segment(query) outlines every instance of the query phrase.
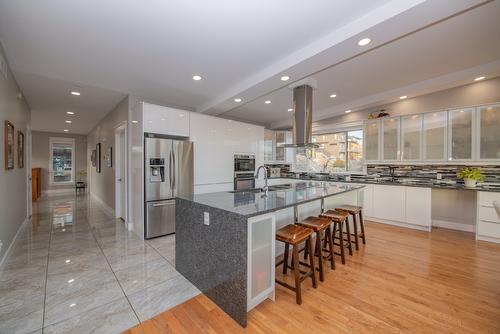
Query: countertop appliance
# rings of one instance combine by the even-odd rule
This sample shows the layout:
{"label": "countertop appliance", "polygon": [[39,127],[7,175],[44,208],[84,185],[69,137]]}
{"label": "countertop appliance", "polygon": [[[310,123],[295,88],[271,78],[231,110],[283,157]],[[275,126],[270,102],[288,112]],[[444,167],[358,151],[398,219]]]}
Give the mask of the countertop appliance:
{"label": "countertop appliance", "polygon": [[145,207],[145,237],[147,239],[164,235],[175,233],[175,198],[178,196],[186,196],[192,194],[194,189],[193,182],[193,143],[186,139],[172,138],[147,133],[145,136],[144,153],[145,159],[144,175]]}
{"label": "countertop appliance", "polygon": [[255,167],[255,155],[251,154],[236,154],[234,157],[234,190],[250,189],[255,187],[255,179],[254,175]]}

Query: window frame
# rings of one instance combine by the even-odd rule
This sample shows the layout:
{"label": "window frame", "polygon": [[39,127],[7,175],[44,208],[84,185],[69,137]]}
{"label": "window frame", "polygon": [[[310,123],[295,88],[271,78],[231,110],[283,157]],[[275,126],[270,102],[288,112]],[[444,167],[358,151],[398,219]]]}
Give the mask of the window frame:
{"label": "window frame", "polygon": [[[365,150],[364,145],[364,130],[363,125],[359,127],[351,127],[336,131],[323,131],[320,133],[313,134],[314,137],[325,135],[345,134],[345,148],[344,152],[345,156],[345,171],[329,172],[335,174],[364,174],[364,154]],[[348,132],[361,131],[363,138],[363,144],[361,145],[362,153],[361,152],[362,160],[363,169],[358,171],[359,170],[353,171],[348,169],[350,164],[349,163],[349,141]]]}
{"label": "window frame", "polygon": [[[50,137],[49,140],[49,184],[53,186],[59,186],[70,185],[74,184],[75,180],[75,138],[57,137]],[[64,181],[58,182],[54,180],[53,175],[54,177],[53,162],[53,152],[54,144],[60,144],[58,143],[65,144],[71,144],[72,151],[71,156],[71,177],[70,181]]]}

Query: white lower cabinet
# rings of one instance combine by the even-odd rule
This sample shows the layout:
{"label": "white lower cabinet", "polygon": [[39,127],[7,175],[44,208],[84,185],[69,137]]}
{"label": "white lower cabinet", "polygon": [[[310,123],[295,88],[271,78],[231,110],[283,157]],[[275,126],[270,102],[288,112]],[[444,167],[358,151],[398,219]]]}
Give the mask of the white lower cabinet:
{"label": "white lower cabinet", "polygon": [[274,214],[269,214],[260,216],[254,217],[248,219],[247,282],[247,311],[249,311],[264,300],[268,298],[274,300],[275,294],[275,241],[276,219]]}
{"label": "white lower cabinet", "polygon": [[385,185],[368,185],[363,194],[363,213],[366,218],[377,222],[430,231],[431,227],[431,188]]}
{"label": "white lower cabinet", "polygon": [[477,194],[477,220],[476,239],[499,243],[500,243],[500,193],[490,192],[483,192],[479,191]]}

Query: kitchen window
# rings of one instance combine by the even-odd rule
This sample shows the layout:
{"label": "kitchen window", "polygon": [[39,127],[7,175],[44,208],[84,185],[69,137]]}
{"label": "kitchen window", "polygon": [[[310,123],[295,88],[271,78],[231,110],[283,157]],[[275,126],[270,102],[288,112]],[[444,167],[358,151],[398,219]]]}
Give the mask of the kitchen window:
{"label": "kitchen window", "polygon": [[312,137],[312,142],[317,143],[321,146],[313,152],[312,160],[321,167],[322,172],[363,172],[363,164],[362,160],[363,154],[363,129],[347,131],[326,134],[316,135]]}
{"label": "kitchen window", "polygon": [[50,183],[55,185],[74,184],[74,168],[75,146],[74,138],[58,138],[52,137],[49,139],[50,155],[49,165],[50,179]]}

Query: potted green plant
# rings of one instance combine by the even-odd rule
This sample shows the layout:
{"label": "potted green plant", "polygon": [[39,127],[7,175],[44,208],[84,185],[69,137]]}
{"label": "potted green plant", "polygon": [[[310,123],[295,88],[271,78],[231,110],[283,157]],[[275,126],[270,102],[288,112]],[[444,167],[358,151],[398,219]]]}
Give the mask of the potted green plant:
{"label": "potted green plant", "polygon": [[464,180],[464,183],[466,187],[475,187],[477,182],[483,182],[485,178],[482,172],[477,168],[472,168],[466,167],[462,169],[461,169],[458,175],[458,177]]}

